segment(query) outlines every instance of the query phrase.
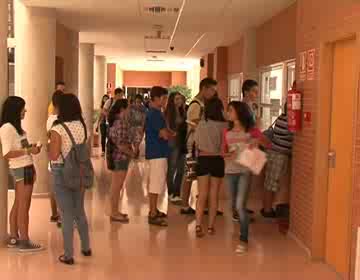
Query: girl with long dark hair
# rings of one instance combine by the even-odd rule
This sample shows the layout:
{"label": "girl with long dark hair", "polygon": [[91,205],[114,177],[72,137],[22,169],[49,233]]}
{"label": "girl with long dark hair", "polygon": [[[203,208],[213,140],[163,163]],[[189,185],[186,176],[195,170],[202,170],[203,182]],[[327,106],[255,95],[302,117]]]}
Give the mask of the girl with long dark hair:
{"label": "girl with long dark hair", "polygon": [[185,165],[186,149],[186,134],[187,132],[186,115],[184,107],[184,98],[179,92],[175,92],[170,94],[165,112],[164,112],[168,127],[172,131],[176,134],[175,138],[169,141],[170,153],[168,160],[168,166],[167,181],[169,197],[171,202],[175,203],[179,203],[182,201],[180,197],[181,186],[184,174]]}
{"label": "girl with long dark hair", "polygon": [[112,176],[111,191],[110,195],[111,199],[111,209],[110,222],[128,223],[129,219],[127,215],[119,212],[119,203],[120,193],[124,184],[131,159],[136,155],[132,144],[128,114],[128,102],[126,99],[122,99],[115,102],[110,111],[108,119],[109,121],[109,136],[107,154],[108,167],[112,172]]}
{"label": "girl with long dark hair", "polygon": [[239,154],[245,150],[248,146],[252,144],[251,135],[251,130],[254,126],[253,117],[246,103],[237,101],[232,101],[228,107],[228,116],[230,123],[229,129],[225,130],[224,137],[223,153],[224,153],[226,161],[226,166],[225,170],[227,183],[231,197],[231,205],[233,213],[233,220],[240,222],[240,243],[235,251],[238,253],[243,253],[247,252],[248,236],[250,219],[248,211],[246,209],[249,191],[251,175],[249,169],[237,163],[235,159]]}
{"label": "girl with long dark hair", "polygon": [[25,106],[25,102],[21,97],[12,96],[7,98],[3,106],[0,124],[0,136],[2,147],[3,156],[9,163],[10,171],[15,183],[15,200],[10,213],[10,237],[8,243],[8,247],[13,248],[18,248],[20,252],[32,252],[39,251],[43,249],[41,245],[31,242],[29,236],[29,213],[34,183],[36,176],[36,172],[33,163],[32,155],[38,155],[41,151],[41,145],[33,145],[29,144],[26,133],[23,129],[21,124],[26,112]]}
{"label": "girl with long dark hair", "polygon": [[[91,256],[92,252],[90,248],[89,231],[88,223],[85,211],[84,204],[85,191],[80,188],[76,190],[71,189],[66,186],[64,178],[64,161],[72,148],[72,142],[71,137],[73,137],[76,144],[81,144],[87,141],[87,129],[82,116],[82,112],[79,100],[75,95],[71,94],[60,95],[57,106],[55,109],[59,118],[51,129],[50,134],[49,155],[51,162],[51,166],[55,196],[61,211],[63,221],[62,228],[64,243],[64,255],[59,257],[59,261],[65,264],[70,265],[74,264],[73,241],[74,219],[77,226],[81,241],[81,250],[83,255],[87,257]],[[66,126],[69,131],[66,131]]]}
{"label": "girl with long dark hair", "polygon": [[202,226],[204,211],[208,202],[209,209],[208,234],[212,235],[215,234],[215,222],[219,201],[219,195],[220,189],[224,175],[225,164],[222,152],[222,147],[223,131],[227,126],[224,116],[224,108],[222,102],[219,98],[215,97],[206,102],[204,113],[204,120],[200,121],[195,132],[195,141],[198,152],[198,164],[197,168],[198,190],[199,194],[197,202],[196,213],[196,237],[204,237],[204,232]]}

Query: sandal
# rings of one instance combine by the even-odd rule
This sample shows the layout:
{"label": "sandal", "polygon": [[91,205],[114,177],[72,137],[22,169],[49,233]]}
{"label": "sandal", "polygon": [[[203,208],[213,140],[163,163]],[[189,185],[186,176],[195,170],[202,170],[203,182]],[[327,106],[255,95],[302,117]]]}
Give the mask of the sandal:
{"label": "sandal", "polygon": [[211,235],[215,235],[216,231],[214,227],[209,227],[208,230],[208,234]]}
{"label": "sandal", "polygon": [[167,218],[168,215],[167,214],[162,212],[158,210],[157,211],[157,216],[161,218]]}
{"label": "sandal", "polygon": [[150,225],[154,225],[162,227],[167,227],[168,225],[167,221],[163,218],[160,217],[156,215],[157,216],[150,216],[150,214],[148,218],[148,222]]}
{"label": "sandal", "polygon": [[64,256],[66,255],[62,255],[59,257],[59,261],[64,264],[69,265],[74,265],[74,263],[75,263],[73,258],[69,258],[69,259]]}
{"label": "sandal", "polygon": [[110,216],[110,222],[116,222],[125,224],[129,223],[129,219],[127,215],[121,214],[120,215],[115,217],[116,216]]}
{"label": "sandal", "polygon": [[201,238],[204,237],[205,234],[202,228],[202,226],[198,225],[196,227],[196,236],[197,238]]}

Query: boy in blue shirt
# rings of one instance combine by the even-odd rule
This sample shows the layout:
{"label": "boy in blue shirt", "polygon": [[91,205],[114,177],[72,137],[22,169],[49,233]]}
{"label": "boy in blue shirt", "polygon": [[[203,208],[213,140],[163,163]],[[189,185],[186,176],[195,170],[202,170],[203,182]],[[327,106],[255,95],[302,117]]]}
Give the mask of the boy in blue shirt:
{"label": "boy in blue shirt", "polygon": [[166,188],[167,169],[168,167],[167,160],[169,152],[168,140],[175,135],[168,130],[165,119],[161,110],[163,106],[163,100],[166,100],[168,93],[167,89],[156,86],[152,88],[150,93],[151,101],[150,107],[146,117],[145,128],[146,137],[145,146],[145,156],[150,168],[149,173],[150,173],[149,188],[149,198],[150,210],[148,220],[149,224],[160,226],[167,226],[168,224],[166,219],[166,215],[158,210],[157,203],[159,195],[167,191]]}

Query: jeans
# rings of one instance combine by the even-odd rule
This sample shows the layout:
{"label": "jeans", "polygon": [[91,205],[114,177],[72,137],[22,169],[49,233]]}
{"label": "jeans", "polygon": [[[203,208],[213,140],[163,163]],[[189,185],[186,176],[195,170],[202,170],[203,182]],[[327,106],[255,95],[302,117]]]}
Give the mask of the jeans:
{"label": "jeans", "polygon": [[82,190],[74,191],[68,189],[64,184],[64,180],[63,167],[60,165],[52,165],[52,172],[54,188],[55,197],[62,214],[62,233],[63,233],[65,257],[68,258],[72,258],[74,254],[73,253],[73,239],[74,221],[76,222],[81,241],[81,247],[82,251],[86,251],[90,250],[89,229],[84,207],[84,193]]}
{"label": "jeans", "polygon": [[172,141],[173,142],[169,142],[170,149],[170,153],[168,159],[168,168],[167,177],[168,193],[169,195],[180,196],[181,189],[181,185],[183,180],[185,169],[185,165],[186,155],[182,153],[178,146],[177,148],[176,142]]}
{"label": "jeans", "polygon": [[104,122],[103,121],[100,125],[101,141],[102,152],[106,153],[105,152],[106,146],[107,135],[108,125]]}
{"label": "jeans", "polygon": [[246,206],[248,198],[250,183],[250,173],[241,173],[237,174],[227,174],[226,177],[227,182],[231,196],[232,209],[237,211],[239,215],[240,229],[240,240],[244,242],[248,242],[248,236],[250,219],[248,214],[246,210]]}

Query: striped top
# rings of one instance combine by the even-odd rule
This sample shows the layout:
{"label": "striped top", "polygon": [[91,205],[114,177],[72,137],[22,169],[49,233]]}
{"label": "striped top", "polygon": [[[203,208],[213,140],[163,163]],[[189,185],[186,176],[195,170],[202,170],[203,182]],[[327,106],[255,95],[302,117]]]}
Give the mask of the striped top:
{"label": "striped top", "polygon": [[273,132],[274,132],[272,142],[272,150],[276,151],[280,153],[290,155],[292,150],[293,137],[293,133],[288,130],[288,126],[287,117],[284,113],[278,117],[278,118],[275,123],[274,129]]}

